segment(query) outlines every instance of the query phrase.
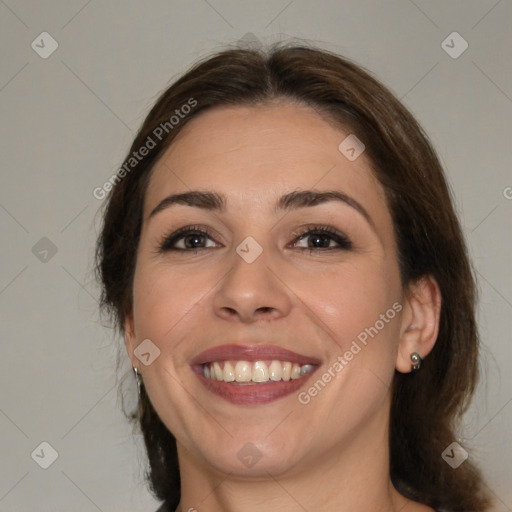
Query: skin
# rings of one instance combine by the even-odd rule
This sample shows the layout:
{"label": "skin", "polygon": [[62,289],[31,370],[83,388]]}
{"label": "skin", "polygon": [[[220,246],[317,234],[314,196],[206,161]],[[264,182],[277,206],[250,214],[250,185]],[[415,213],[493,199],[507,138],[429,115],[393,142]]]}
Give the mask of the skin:
{"label": "skin", "polygon": [[[312,108],[281,101],[264,106],[214,108],[199,115],[186,126],[156,165],[145,197],[142,229],[133,288],[133,309],[125,324],[126,347],[134,367],[138,368],[155,409],[177,440],[182,484],[181,510],[215,511],[308,510],[430,511],[434,510],[401,496],[389,480],[388,427],[391,383],[395,371],[411,372],[411,352],[427,356],[437,337],[441,299],[438,285],[428,277],[403,289],[400,278],[393,225],[382,187],[373,174],[364,153],[352,163],[337,148],[350,132],[331,126]],[[300,391],[307,390],[349,347],[358,334],[375,323],[396,302],[403,308],[308,404],[298,403],[297,392],[268,404],[236,405],[208,392],[191,369],[190,360],[206,349],[226,343],[274,344],[322,360],[322,366]],[[339,190],[362,204],[372,221],[347,204],[333,201],[276,214],[272,208],[280,196],[297,189]],[[220,192],[228,198],[225,211],[210,211],[186,205],[173,205],[149,218],[149,214],[166,195],[198,189]],[[179,228],[199,224],[211,234],[199,240],[203,249],[158,253],[159,240]],[[314,235],[301,239],[293,233],[308,225],[329,225],[352,240],[352,250],[315,248]],[[236,247],[249,235],[264,249],[261,255],[250,265],[237,254]],[[147,337],[160,349],[160,356],[145,367],[134,355],[135,348]],[[236,454],[250,441],[262,457],[255,465],[245,468]],[[339,247],[335,240],[327,238],[328,247]]]}

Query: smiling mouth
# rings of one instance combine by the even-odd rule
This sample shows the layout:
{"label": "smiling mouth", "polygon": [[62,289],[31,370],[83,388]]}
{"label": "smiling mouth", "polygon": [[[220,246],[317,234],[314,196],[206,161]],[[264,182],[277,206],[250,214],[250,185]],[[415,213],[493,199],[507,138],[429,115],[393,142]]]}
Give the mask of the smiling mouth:
{"label": "smiling mouth", "polygon": [[217,361],[203,364],[202,367],[203,376],[208,380],[229,383],[236,385],[259,385],[271,382],[287,382],[291,380],[296,380],[314,371],[316,365],[310,364],[306,364],[300,365],[289,361],[273,360],[250,361],[242,360],[228,360],[224,361]]}
{"label": "smiling mouth", "polygon": [[191,368],[211,396],[215,395],[231,403],[241,405],[253,405],[269,403],[293,393],[303,386],[322,364],[321,360],[312,356],[302,355],[275,345],[265,345],[257,344],[249,345],[230,344],[216,346],[201,353],[190,361]]}

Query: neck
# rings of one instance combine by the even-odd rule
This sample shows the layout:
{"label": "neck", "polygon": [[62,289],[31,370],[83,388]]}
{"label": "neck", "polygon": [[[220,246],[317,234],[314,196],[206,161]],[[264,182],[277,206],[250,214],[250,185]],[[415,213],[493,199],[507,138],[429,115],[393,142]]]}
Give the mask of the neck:
{"label": "neck", "polygon": [[[290,512],[299,510],[336,510],[340,512],[352,512],[356,510],[370,510],[374,512],[392,512],[404,507],[409,501],[398,493],[390,483],[389,473],[388,422],[386,417],[375,417],[365,427],[352,434],[351,439],[343,439],[343,446],[330,446],[328,450],[310,457],[301,467],[292,468],[284,474],[274,475],[269,472],[256,478],[221,473],[193,457],[178,442],[178,453],[182,485],[179,512],[192,511],[211,512],[219,510],[226,512],[261,512],[261,508]],[[387,417],[386,406],[381,413]]]}

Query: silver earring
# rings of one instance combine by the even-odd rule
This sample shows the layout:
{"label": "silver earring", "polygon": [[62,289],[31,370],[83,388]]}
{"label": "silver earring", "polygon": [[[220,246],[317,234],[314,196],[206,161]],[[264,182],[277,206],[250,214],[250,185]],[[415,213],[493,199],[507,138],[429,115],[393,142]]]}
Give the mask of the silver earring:
{"label": "silver earring", "polygon": [[139,399],[141,395],[141,384],[142,378],[138,372],[138,370],[135,366],[133,369],[134,371],[137,384],[137,388]]}
{"label": "silver earring", "polygon": [[421,366],[422,360],[421,356],[416,352],[415,352],[411,354],[412,367],[412,371],[414,372],[419,370]]}

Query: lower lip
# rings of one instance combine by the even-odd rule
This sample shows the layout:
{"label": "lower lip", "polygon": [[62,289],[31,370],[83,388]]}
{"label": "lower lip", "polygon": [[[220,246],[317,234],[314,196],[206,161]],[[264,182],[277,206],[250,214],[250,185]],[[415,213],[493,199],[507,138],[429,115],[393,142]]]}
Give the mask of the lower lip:
{"label": "lower lip", "polygon": [[230,402],[236,404],[251,405],[269,403],[291,394],[300,389],[315,372],[317,367],[312,372],[299,378],[286,381],[271,382],[263,384],[241,384],[241,385],[208,379],[203,376],[200,369],[196,369],[195,372],[200,380],[208,390]]}

